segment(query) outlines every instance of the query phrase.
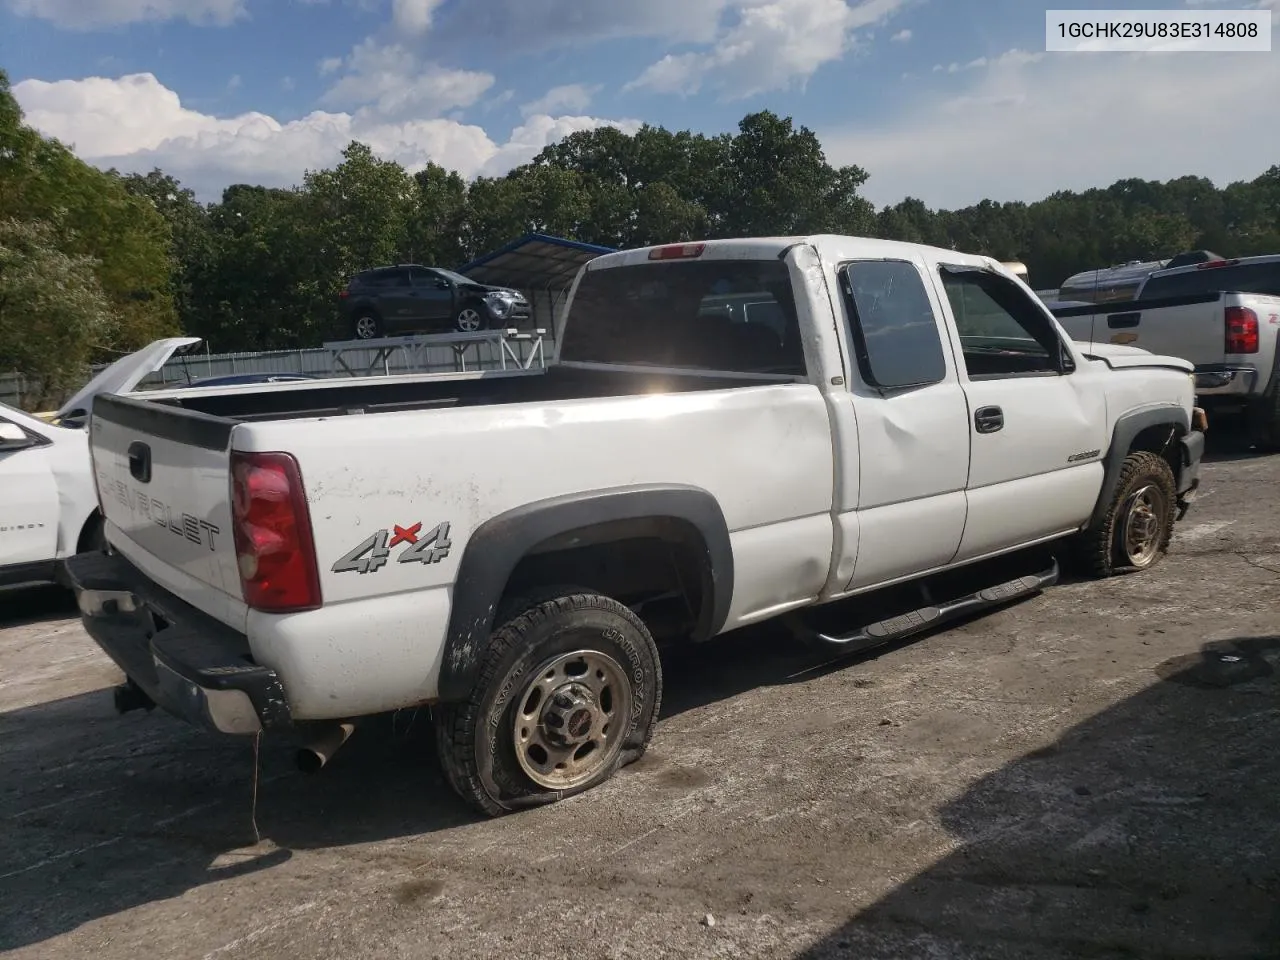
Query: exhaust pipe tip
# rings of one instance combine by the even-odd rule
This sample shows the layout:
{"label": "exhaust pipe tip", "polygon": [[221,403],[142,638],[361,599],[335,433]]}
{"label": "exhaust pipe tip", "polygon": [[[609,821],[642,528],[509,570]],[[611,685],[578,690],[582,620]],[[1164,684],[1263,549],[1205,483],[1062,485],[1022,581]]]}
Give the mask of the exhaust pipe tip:
{"label": "exhaust pipe tip", "polygon": [[349,739],[355,728],[352,722],[335,723],[325,730],[315,741],[300,748],[295,757],[299,770],[306,774],[313,774],[322,769],[342,745]]}

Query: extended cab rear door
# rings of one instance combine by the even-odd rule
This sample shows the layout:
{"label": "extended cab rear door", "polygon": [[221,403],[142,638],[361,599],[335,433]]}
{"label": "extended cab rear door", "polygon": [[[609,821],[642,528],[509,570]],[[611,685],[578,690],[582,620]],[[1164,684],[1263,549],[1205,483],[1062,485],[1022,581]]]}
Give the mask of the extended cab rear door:
{"label": "extended cab rear door", "polygon": [[[944,566],[954,558],[966,521],[965,485],[969,470],[968,418],[966,401],[941,321],[941,304],[926,275],[924,262],[895,246],[893,255],[874,259],[852,257],[836,262],[850,349],[847,399],[856,419],[857,443],[841,450],[844,471],[857,473],[857,503],[840,502],[841,524],[846,527],[856,505],[857,548],[852,577],[845,589],[858,590]],[[856,256],[869,248],[865,242],[851,248]]]}
{"label": "extended cab rear door", "polygon": [[968,517],[956,561],[963,561],[1073,531],[1092,510],[1101,486],[1107,422],[1104,391],[1080,371],[1045,307],[1023,286],[996,271],[961,263],[936,262],[932,276],[943,296],[953,347],[968,408],[967,432],[971,449],[967,493]]}

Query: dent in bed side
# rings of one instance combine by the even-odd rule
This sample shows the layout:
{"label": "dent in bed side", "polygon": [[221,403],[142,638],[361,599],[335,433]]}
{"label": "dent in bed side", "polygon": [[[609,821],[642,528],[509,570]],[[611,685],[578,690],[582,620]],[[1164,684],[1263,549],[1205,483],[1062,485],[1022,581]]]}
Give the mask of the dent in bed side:
{"label": "dent in bed side", "polygon": [[702,538],[704,586],[703,600],[693,638],[700,641],[718,634],[727,619],[733,594],[734,566],[728,527],[716,499],[704,489],[681,485],[641,485],[555,497],[518,507],[482,523],[470,537],[463,552],[453,590],[452,607],[439,678],[439,699],[448,702],[466,698],[481,663],[500,600],[517,565],[536,546],[560,535],[619,521],[642,520],[675,520],[692,526]]}
{"label": "dent in bed side", "polygon": [[1164,404],[1121,415],[1117,420],[1112,433],[1111,442],[1105,457],[1105,469],[1102,487],[1089,524],[1097,523],[1106,510],[1116,489],[1122,464],[1132,449],[1134,442],[1143,431],[1155,427],[1167,426],[1181,437],[1190,430],[1190,414],[1188,410],[1173,404]]}

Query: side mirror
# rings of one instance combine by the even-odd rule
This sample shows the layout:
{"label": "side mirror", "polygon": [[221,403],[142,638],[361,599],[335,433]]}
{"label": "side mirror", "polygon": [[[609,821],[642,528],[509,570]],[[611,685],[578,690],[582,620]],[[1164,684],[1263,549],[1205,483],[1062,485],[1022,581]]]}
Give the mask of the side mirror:
{"label": "side mirror", "polygon": [[36,445],[37,441],[15,424],[7,423],[0,423],[0,452],[8,452],[25,449]]}
{"label": "side mirror", "polygon": [[446,290],[451,288],[451,283],[447,280],[438,277],[435,281],[435,286],[437,289]]}

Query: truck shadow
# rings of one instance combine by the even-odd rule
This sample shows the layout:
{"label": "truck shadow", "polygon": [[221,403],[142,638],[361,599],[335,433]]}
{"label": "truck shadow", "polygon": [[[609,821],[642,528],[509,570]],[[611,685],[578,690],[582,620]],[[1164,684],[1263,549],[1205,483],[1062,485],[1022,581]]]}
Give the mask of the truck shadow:
{"label": "truck shadow", "polygon": [[75,598],[71,591],[54,584],[8,586],[0,588],[0,629],[23,626],[53,620],[65,619],[78,616]]}
{"label": "truck shadow", "polygon": [[1078,725],[1054,742],[987,775],[937,810],[937,822],[958,841],[958,848],[851,917],[848,922],[797,955],[795,960],[953,958],[1280,957],[1280,822],[1275,815],[1280,769],[1274,747],[1280,734],[1276,675],[1280,660],[1280,636],[1265,636],[1208,644],[1198,653],[1160,665],[1151,687]]}
{"label": "truck shadow", "polygon": [[1223,463],[1262,458],[1276,455],[1272,452],[1260,449],[1255,446],[1244,426],[1233,418],[1225,417],[1216,423],[1211,422],[1209,430],[1205,433],[1205,449],[1203,459],[1205,463]]}

